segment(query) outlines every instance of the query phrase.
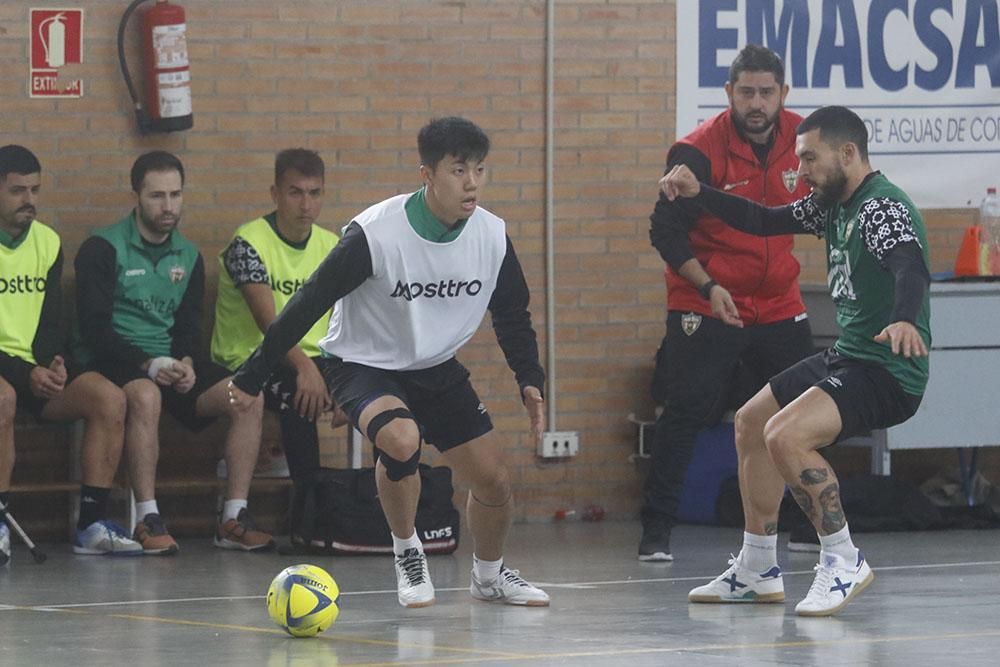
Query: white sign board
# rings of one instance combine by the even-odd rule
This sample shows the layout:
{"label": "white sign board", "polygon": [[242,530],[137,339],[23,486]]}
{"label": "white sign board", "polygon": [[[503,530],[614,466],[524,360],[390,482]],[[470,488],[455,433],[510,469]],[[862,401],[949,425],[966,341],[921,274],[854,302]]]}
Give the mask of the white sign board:
{"label": "white sign board", "polygon": [[870,135],[869,146],[872,164],[905,190],[922,209],[977,206],[987,187],[1000,185],[1000,0],[677,0],[677,137],[682,137],[703,120],[729,106],[723,89],[732,60],[746,43],[762,44],[777,52],[785,61],[786,81],[792,87],[785,106],[804,115],[821,106],[835,104],[849,106],[865,120]]}

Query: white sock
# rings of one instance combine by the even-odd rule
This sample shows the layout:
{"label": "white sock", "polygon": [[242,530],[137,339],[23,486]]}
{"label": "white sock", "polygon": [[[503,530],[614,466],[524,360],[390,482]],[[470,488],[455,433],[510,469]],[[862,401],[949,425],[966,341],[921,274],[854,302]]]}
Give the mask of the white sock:
{"label": "white sock", "polygon": [[849,532],[849,528],[846,524],[841,530],[829,535],[820,535],[819,538],[822,552],[829,554],[837,554],[846,560],[849,565],[853,566],[857,562],[858,550],[853,543]]}
{"label": "white sock", "polygon": [[157,503],[155,499],[151,500],[138,502],[136,504],[136,517],[137,523],[142,521],[147,514],[159,514]]}
{"label": "white sock", "polygon": [[738,559],[740,565],[757,573],[765,573],[777,564],[776,554],[777,540],[778,535],[760,535],[744,532],[743,546]]}
{"label": "white sock", "polygon": [[237,519],[241,509],[248,507],[248,499],[227,499],[224,503],[222,521],[224,523],[231,519]]}
{"label": "white sock", "polygon": [[394,554],[398,556],[403,554],[407,549],[416,549],[421,553],[423,553],[423,549],[422,544],[415,531],[409,538],[400,538],[393,534],[392,534]]}
{"label": "white sock", "polygon": [[481,582],[490,582],[495,580],[499,576],[503,561],[501,559],[493,561],[482,560],[473,554],[473,568],[477,579]]}

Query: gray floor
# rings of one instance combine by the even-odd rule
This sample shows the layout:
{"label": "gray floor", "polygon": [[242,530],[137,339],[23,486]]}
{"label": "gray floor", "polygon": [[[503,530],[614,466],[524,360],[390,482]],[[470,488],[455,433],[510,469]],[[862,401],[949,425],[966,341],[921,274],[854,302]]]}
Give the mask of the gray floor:
{"label": "gray floor", "polygon": [[[0,570],[0,665],[297,665],[627,665],[631,667],[671,664],[996,665],[1000,654],[1000,534],[996,530],[856,535],[876,573],[876,583],[833,619],[798,619],[792,608],[812,583],[812,555],[780,553],[788,601],[783,605],[688,605],[686,591],[720,572],[741,538],[739,530],[686,526],[674,530],[674,564],[643,564],[634,560],[638,524],[607,522],[515,526],[506,561],[552,594],[549,609],[513,608],[472,601],[467,592],[471,544],[467,539],[455,555],[431,557],[431,571],[438,593],[435,607],[408,611],[397,605],[389,557],[319,558],[240,554],[213,550],[208,540],[184,540],[178,557],[125,559],[72,556],[67,545],[43,545],[50,559],[37,566],[23,546],[16,546],[12,564]],[[315,639],[292,639],[270,624],[262,600],[269,581],[283,566],[309,559],[333,573],[343,591],[340,618],[328,632]]]}

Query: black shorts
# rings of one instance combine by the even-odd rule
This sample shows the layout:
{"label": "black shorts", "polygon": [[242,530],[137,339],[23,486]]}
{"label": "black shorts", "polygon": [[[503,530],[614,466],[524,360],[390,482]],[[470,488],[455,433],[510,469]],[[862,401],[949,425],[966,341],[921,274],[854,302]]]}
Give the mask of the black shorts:
{"label": "black shorts", "polygon": [[399,398],[413,414],[424,440],[433,445],[440,451],[446,451],[490,432],[493,428],[489,414],[470,383],[468,370],[454,358],[430,368],[410,371],[385,370],[332,358],[323,370],[329,388],[337,404],[348,416],[356,429],[360,414],[366,406],[379,397],[389,395]]}
{"label": "black shorts", "polygon": [[[11,385],[15,392],[17,408],[27,411],[37,420],[44,420],[42,413],[49,400],[37,396],[31,391],[30,382],[22,383],[4,375],[0,376]],[[67,388],[80,374],[79,368],[70,359],[66,359],[67,379],[65,384]]]}
{"label": "black shorts", "polygon": [[669,310],[665,337],[658,351],[652,389],[654,400],[707,426],[718,422],[726,410],[740,406],[755,394],[774,376],[815,352],[808,319],[791,318],[767,324],[756,324],[737,329],[715,318]]}
{"label": "black shorts", "polygon": [[874,429],[882,429],[904,422],[916,412],[923,397],[905,393],[895,376],[879,364],[846,357],[829,349],[805,359],[770,379],[770,388],[782,409],[814,385],[829,395],[836,404],[842,420],[842,429],[836,441],[867,433]]}
{"label": "black shorts", "polygon": [[[177,392],[171,387],[156,386],[160,388],[163,408],[185,426],[194,431],[202,430],[213,422],[215,417],[198,416],[196,412],[196,404],[199,397],[222,380],[234,375],[228,369],[211,361],[195,362],[196,381],[191,390],[183,394]],[[127,367],[111,364],[97,364],[91,369],[99,372],[119,387],[123,387],[133,380],[150,378],[140,367]]]}

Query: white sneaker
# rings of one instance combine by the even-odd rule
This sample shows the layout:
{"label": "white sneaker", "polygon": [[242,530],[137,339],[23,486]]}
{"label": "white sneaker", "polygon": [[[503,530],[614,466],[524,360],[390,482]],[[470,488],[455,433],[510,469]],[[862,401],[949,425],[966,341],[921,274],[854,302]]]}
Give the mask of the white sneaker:
{"label": "white sneaker", "polygon": [[123,528],[108,520],[103,520],[92,523],[85,530],[77,530],[73,548],[74,553],[86,555],[138,556],[143,554],[142,545],[130,538]]}
{"label": "white sneaker", "polygon": [[836,554],[821,552],[819,564],[815,565],[816,577],[806,596],[795,608],[797,614],[803,616],[828,616],[836,613],[873,581],[874,575],[862,553],[859,550],[856,563],[852,565],[842,557]]}
{"label": "white sneaker", "polygon": [[780,567],[775,566],[763,573],[757,573],[738,564],[737,558],[730,555],[729,563],[730,567],[710,583],[692,589],[688,595],[689,602],[702,603],[732,603],[736,602],[769,603],[783,602],[785,598]]}
{"label": "white sneaker", "polygon": [[547,607],[550,603],[550,599],[547,593],[521,578],[518,570],[511,570],[505,566],[501,566],[501,571],[495,580],[488,582],[479,581],[473,568],[471,580],[470,591],[473,598],[485,601],[496,601],[514,605],[540,607]]}
{"label": "white sneaker", "polygon": [[10,533],[9,528],[5,521],[0,518],[0,566],[2,566],[9,562],[11,553]]}
{"label": "white sneaker", "polygon": [[415,548],[405,550],[403,554],[395,557],[395,566],[397,577],[397,590],[398,600],[401,606],[409,608],[416,608],[429,606],[435,603],[435,593],[429,574],[426,555]]}

